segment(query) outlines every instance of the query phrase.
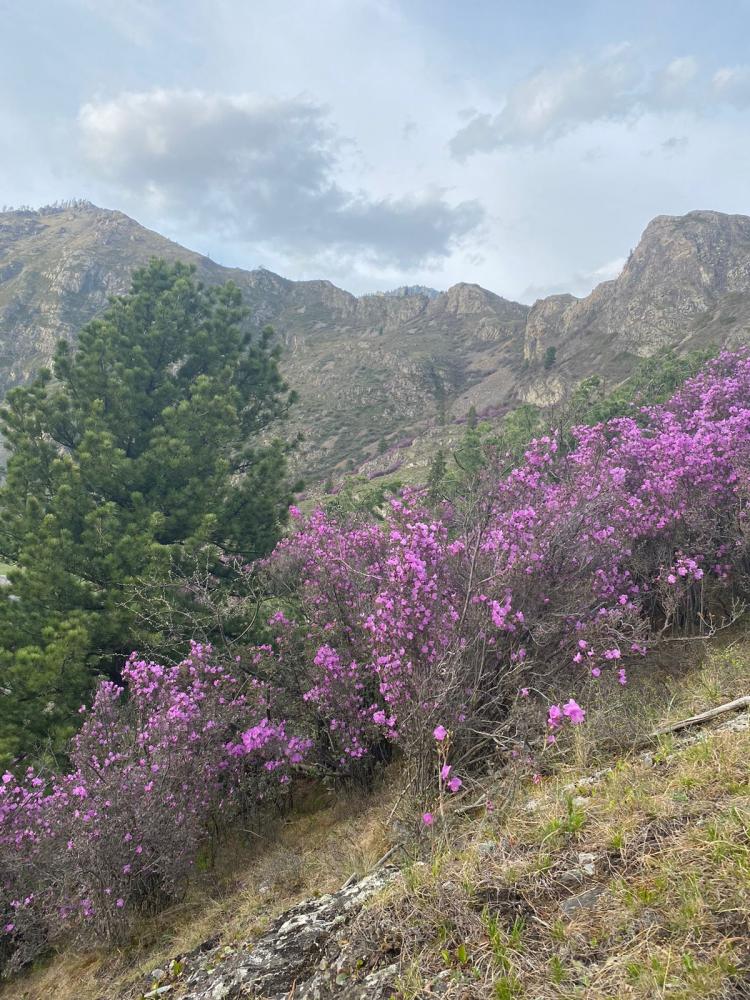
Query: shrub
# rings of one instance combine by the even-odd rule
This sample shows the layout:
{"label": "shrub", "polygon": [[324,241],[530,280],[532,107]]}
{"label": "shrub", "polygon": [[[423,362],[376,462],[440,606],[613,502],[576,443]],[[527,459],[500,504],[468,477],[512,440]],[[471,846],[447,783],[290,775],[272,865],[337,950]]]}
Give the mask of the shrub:
{"label": "shrub", "polygon": [[265,796],[304,761],[333,773],[355,775],[400,748],[413,789],[425,800],[439,774],[440,793],[460,791],[472,765],[482,764],[505,743],[516,697],[539,702],[542,744],[563,726],[582,724],[587,710],[575,698],[577,678],[611,672],[620,683],[665,633],[709,632],[747,592],[750,482],[750,355],[725,353],[707,365],[666,403],[571,432],[573,441],[562,449],[554,435],[537,438],[510,474],[503,454],[481,465],[466,496],[435,504],[426,488],[391,499],[383,516],[290,512],[300,527],[260,566],[282,609],[270,618],[270,643],[247,650],[233,671],[213,662],[210,648],[195,645],[188,660],[169,668],[131,656],[124,677],[128,688],[103,683],[71,752],[72,770],[59,778],[28,771],[21,781],[6,772],[0,785],[0,952],[18,966],[60,935],[83,929],[108,937],[127,927],[128,916],[178,897],[201,844],[224,823]]}
{"label": "shrub", "polygon": [[269,563],[274,586],[286,592],[295,605],[295,639],[276,652],[279,675],[300,688],[326,734],[326,763],[351,770],[353,762],[398,743],[429,780],[432,728],[440,723],[451,727],[457,752],[485,755],[509,714],[521,676],[535,676],[543,690],[551,675],[575,686],[576,670],[598,677],[608,669],[624,684],[629,663],[644,656],[662,633],[710,630],[712,614],[729,615],[732,597],[745,594],[748,552],[746,511],[750,469],[750,360],[746,354],[723,354],[665,403],[596,426],[574,428],[572,448],[560,450],[554,437],[539,437],[527,449],[522,464],[504,477],[485,466],[470,497],[430,510],[428,492],[407,493],[393,501],[384,524],[354,518],[342,525],[318,511],[300,531],[280,544]]}
{"label": "shrub", "polygon": [[58,938],[75,933],[108,939],[125,931],[134,916],[179,898],[202,844],[226,822],[264,798],[275,785],[288,781],[290,769],[302,761],[310,742],[288,735],[284,721],[272,716],[274,691],[254,680],[241,679],[212,660],[210,647],[194,645],[189,658],[170,668],[132,656],[123,672],[127,689],[107,681],[101,684],[72,749],[70,772],[61,776],[38,774],[30,767],[20,782],[6,772],[0,790],[0,942],[16,967]]}

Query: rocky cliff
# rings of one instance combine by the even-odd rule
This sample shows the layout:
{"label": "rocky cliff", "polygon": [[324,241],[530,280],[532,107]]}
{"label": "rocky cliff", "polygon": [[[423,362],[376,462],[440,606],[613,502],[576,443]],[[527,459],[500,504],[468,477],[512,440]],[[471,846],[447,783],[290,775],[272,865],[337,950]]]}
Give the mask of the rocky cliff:
{"label": "rocky cliff", "polygon": [[534,303],[527,320],[524,353],[529,362],[541,361],[550,346],[556,349],[556,365],[567,371],[619,369],[628,358],[649,356],[665,346],[683,349],[712,342],[718,345],[741,343],[750,339],[750,217],[697,210],[681,217],[658,216],[647,227],[637,247],[632,251],[619,278],[598,285],[590,295],[580,300],[568,295],[552,296]]}

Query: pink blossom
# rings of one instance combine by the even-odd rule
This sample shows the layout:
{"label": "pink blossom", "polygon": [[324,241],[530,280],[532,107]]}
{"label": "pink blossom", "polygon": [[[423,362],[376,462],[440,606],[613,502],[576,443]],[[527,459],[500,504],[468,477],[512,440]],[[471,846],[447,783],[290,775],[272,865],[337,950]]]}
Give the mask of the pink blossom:
{"label": "pink blossom", "polygon": [[570,720],[571,724],[576,725],[583,723],[585,720],[585,710],[581,708],[575,700],[571,698],[563,707],[563,713]]}

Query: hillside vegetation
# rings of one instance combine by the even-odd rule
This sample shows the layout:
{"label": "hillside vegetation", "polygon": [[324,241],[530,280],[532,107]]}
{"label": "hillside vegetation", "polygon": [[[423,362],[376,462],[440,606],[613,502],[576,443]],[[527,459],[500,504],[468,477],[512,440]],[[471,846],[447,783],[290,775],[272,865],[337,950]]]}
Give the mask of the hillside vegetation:
{"label": "hillside vegetation", "polygon": [[[245,619],[247,627],[215,647],[195,640],[180,662],[159,662],[133,653],[117,678],[101,682],[68,749],[68,769],[41,761],[5,772],[0,790],[0,896],[3,953],[9,972],[76,941],[125,942],[145,919],[180,901],[195,866],[233,831],[255,821],[304,774],[340,786],[373,787],[388,767],[397,767],[409,825],[424,838],[443,835],[454,801],[468,794],[487,810],[496,777],[536,783],[598,712],[616,715],[628,704],[622,691],[659,668],[663,646],[725,629],[742,613],[747,583],[746,485],[750,474],[750,355],[725,352],[707,363],[666,400],[602,422],[535,437],[515,466],[496,444],[481,448],[447,496],[439,484],[393,498],[375,515],[289,512],[296,526],[267,559],[234,567],[249,597],[211,586],[200,596],[218,622]],[[580,820],[572,797],[560,829],[577,832]],[[458,963],[466,965],[466,947],[458,943]]]}
{"label": "hillside vegetation", "polygon": [[539,782],[506,773],[485,780],[489,801],[462,815],[475,796],[455,801],[439,829],[404,829],[398,774],[390,773],[374,798],[296,790],[294,810],[282,819],[267,815],[261,824],[221,846],[211,871],[197,877],[180,904],[138,925],[130,939],[117,949],[68,949],[0,992],[4,1000],[100,1000],[135,1000],[169,984],[169,995],[180,996],[188,980],[205,970],[206,995],[220,995],[232,964],[248,955],[281,913],[303,899],[338,890],[351,876],[364,877],[393,844],[404,845],[393,857],[399,869],[367,903],[346,933],[345,974],[325,995],[347,997],[365,977],[380,969],[390,970],[382,991],[364,995],[401,998],[425,997],[602,1000],[606,998],[742,998],[750,993],[750,955],[746,946],[750,906],[750,794],[746,763],[750,747],[748,716],[725,715],[707,726],[647,740],[649,731],[745,693],[750,689],[750,650],[742,624],[728,638],[679,647],[678,664],[664,660],[616,706],[592,703],[588,723],[571,744],[547,759]]}
{"label": "hillside vegetation", "polygon": [[[746,219],[695,212],[683,220],[655,220],[619,280],[589,296],[598,329],[597,370],[570,362],[588,352],[571,303],[563,311],[564,341],[529,344],[530,313],[473,285],[355,299],[322,282],[296,286],[264,271],[250,274],[246,297],[212,265],[205,284],[192,266],[155,260],[134,273],[132,288],[56,349],[52,367],[10,392],[1,412],[9,469],[0,497],[0,550],[10,567],[0,596],[0,971],[12,988],[34,996],[55,977],[68,988],[124,996],[312,998],[471,997],[743,996],[749,965],[740,930],[747,922],[746,715],[699,739],[653,728],[748,691],[745,613],[750,581],[750,350],[721,348],[744,328],[729,323],[715,346],[693,337],[698,317],[744,287]],[[393,425],[381,421],[377,455],[354,477],[303,493],[286,468],[298,442],[291,394],[278,366],[298,348],[256,324],[271,305],[281,319],[293,313],[314,324],[304,363],[341,341],[341,325],[320,332],[333,313],[397,343],[411,330],[410,357],[432,365],[431,401],[413,438],[388,444]],[[117,252],[131,221],[75,205],[42,213],[13,213],[11,239],[25,251],[104,222]],[[644,342],[620,309],[622,288],[634,304],[672,253],[679,261],[675,293],[648,320],[668,338]],[[449,354],[465,360],[475,348],[491,368],[459,372],[449,394],[434,365],[449,327],[464,345]],[[319,403],[353,421],[349,464],[368,456],[358,431],[376,425],[360,404],[332,406],[327,375]],[[480,383],[495,394],[493,406],[450,415]],[[352,850],[333,852],[328,838],[309,840],[314,827],[346,839]],[[330,379],[357,369],[362,354],[352,350]],[[304,421],[316,414],[309,379],[300,403]],[[398,457],[408,448],[424,448],[422,471]],[[40,273],[27,263],[8,272],[11,283]],[[203,929],[224,920],[223,939]],[[675,351],[668,330],[685,332]]]}

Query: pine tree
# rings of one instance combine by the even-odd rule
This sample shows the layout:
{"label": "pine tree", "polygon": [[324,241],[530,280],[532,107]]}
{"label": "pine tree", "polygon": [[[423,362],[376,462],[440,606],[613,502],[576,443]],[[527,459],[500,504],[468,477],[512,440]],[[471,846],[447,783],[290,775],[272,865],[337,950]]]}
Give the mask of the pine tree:
{"label": "pine tree", "polygon": [[42,371],[30,386],[11,391],[0,415],[9,454],[6,481],[0,493],[0,556],[13,565],[10,585],[0,599],[0,753],[26,749],[41,737],[66,735],[94,673],[115,674],[130,651],[139,645],[142,618],[133,607],[132,583],[136,578],[168,579],[187,552],[205,544],[250,560],[271,550],[291,499],[286,480],[286,445],[278,441],[259,443],[259,434],[284,414],[292,399],[279,373],[268,329],[256,337],[248,333],[240,291],[231,284],[207,289],[195,279],[193,267],[156,261],[135,273],[130,294],[112,300],[106,312],[81,330],[76,350],[59,343],[51,371]]}
{"label": "pine tree", "polygon": [[447,472],[447,464],[443,450],[439,449],[436,453],[431,463],[428,475],[427,484],[428,488],[433,499],[437,499],[440,495]]}

